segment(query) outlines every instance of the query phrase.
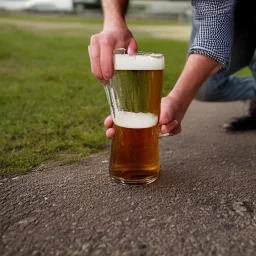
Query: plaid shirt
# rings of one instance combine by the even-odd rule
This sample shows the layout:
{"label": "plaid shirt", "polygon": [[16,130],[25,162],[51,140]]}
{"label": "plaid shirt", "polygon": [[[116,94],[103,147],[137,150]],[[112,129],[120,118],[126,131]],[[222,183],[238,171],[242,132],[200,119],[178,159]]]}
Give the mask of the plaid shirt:
{"label": "plaid shirt", "polygon": [[234,15],[236,0],[192,0],[192,5],[194,8],[194,23],[198,25],[199,29],[194,39],[191,43],[191,46],[189,50],[189,54],[200,54],[210,58],[219,62],[224,70],[228,69],[230,62],[230,58],[232,45],[233,35],[234,19]]}

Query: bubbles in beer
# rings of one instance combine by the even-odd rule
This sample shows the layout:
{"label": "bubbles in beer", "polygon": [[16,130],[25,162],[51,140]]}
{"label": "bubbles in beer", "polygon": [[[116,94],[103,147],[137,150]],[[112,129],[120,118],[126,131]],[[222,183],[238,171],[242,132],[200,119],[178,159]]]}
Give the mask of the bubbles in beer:
{"label": "bubbles in beer", "polygon": [[152,127],[156,125],[158,121],[158,116],[157,116],[152,113],[138,113],[122,111],[119,111],[115,117],[114,119],[114,123],[119,126],[121,127],[128,128],[139,129]]}

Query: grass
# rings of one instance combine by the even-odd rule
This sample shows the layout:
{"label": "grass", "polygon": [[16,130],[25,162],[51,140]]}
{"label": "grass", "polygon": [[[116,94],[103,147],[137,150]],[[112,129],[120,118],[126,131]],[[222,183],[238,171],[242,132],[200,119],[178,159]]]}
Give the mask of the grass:
{"label": "grass", "polygon": [[[63,163],[82,160],[91,153],[98,152],[106,147],[108,140],[105,136],[105,130],[103,126],[103,120],[109,113],[109,109],[104,91],[102,87],[91,74],[87,50],[90,34],[86,37],[73,36],[62,36],[51,33],[41,33],[36,31],[26,31],[19,27],[8,25],[0,25],[0,135],[0,175],[24,173],[46,161],[53,159]],[[166,56],[166,65],[164,94],[171,89],[182,68],[185,58],[187,43],[173,42],[168,40],[146,39],[138,39],[140,49],[146,51],[162,51]]]}
{"label": "grass", "polygon": [[[20,13],[16,13],[2,12],[1,15],[2,18],[13,18],[16,20],[31,21],[56,22],[61,23],[66,22],[70,23],[70,22],[74,23],[91,24],[102,24],[102,20],[101,18],[97,19],[90,19],[79,16],[68,15],[58,14],[39,14],[37,15],[25,13],[24,14]],[[146,25],[144,26],[151,25],[172,25],[177,24],[177,23],[173,21],[163,20],[138,20],[128,19],[127,22],[130,25],[139,25],[141,26]]]}
{"label": "grass", "polygon": [[[90,71],[90,65],[87,50],[91,31],[82,36],[80,32],[75,36],[58,33],[42,33],[34,28],[30,30],[23,29],[22,26],[6,25],[0,24],[0,153],[0,175],[18,174],[25,173],[37,166],[49,160],[56,160],[62,163],[67,163],[84,160],[87,155],[100,151],[105,148],[109,141],[105,136],[105,130],[103,126],[103,120],[109,113],[109,109],[103,88],[93,76]],[[181,71],[184,63],[188,45],[186,43],[160,39],[138,38],[139,50],[162,52],[166,58],[163,95],[170,91]],[[18,19],[38,19],[31,16],[27,17],[21,17]],[[247,75],[249,70],[243,70],[239,75]]]}

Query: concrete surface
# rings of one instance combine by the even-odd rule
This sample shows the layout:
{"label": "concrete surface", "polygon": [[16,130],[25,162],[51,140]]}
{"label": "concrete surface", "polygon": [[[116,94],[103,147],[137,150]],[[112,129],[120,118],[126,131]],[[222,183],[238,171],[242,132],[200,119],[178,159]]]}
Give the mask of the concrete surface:
{"label": "concrete surface", "polygon": [[239,103],[205,103],[193,102],[184,121],[182,134],[172,137],[161,138],[161,177],[153,184],[142,186],[127,186],[114,183],[108,177],[108,152],[99,156],[90,157],[86,163],[48,168],[43,171],[35,171],[27,175],[0,180],[0,255],[48,255],[137,255],[141,256],[154,255],[256,255],[256,160],[255,156],[256,140],[256,132],[236,133],[226,133],[218,126],[228,118],[239,115],[243,112],[243,106]]}

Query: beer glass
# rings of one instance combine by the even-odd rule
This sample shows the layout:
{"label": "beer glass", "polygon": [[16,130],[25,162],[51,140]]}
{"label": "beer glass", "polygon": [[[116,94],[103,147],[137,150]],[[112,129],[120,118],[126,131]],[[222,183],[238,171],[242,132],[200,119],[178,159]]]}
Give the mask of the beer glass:
{"label": "beer glass", "polygon": [[164,57],[162,54],[138,52],[136,56],[128,56],[123,49],[119,49],[114,52],[114,64],[115,72],[113,77],[108,84],[104,86],[110,108],[111,114],[114,124],[115,133],[111,143],[111,151],[109,169],[110,177],[118,182],[126,184],[141,184],[150,183],[154,181],[158,178],[160,169],[159,156],[159,147],[158,143],[159,137],[159,129],[158,122],[160,111],[161,96],[163,81]]}

